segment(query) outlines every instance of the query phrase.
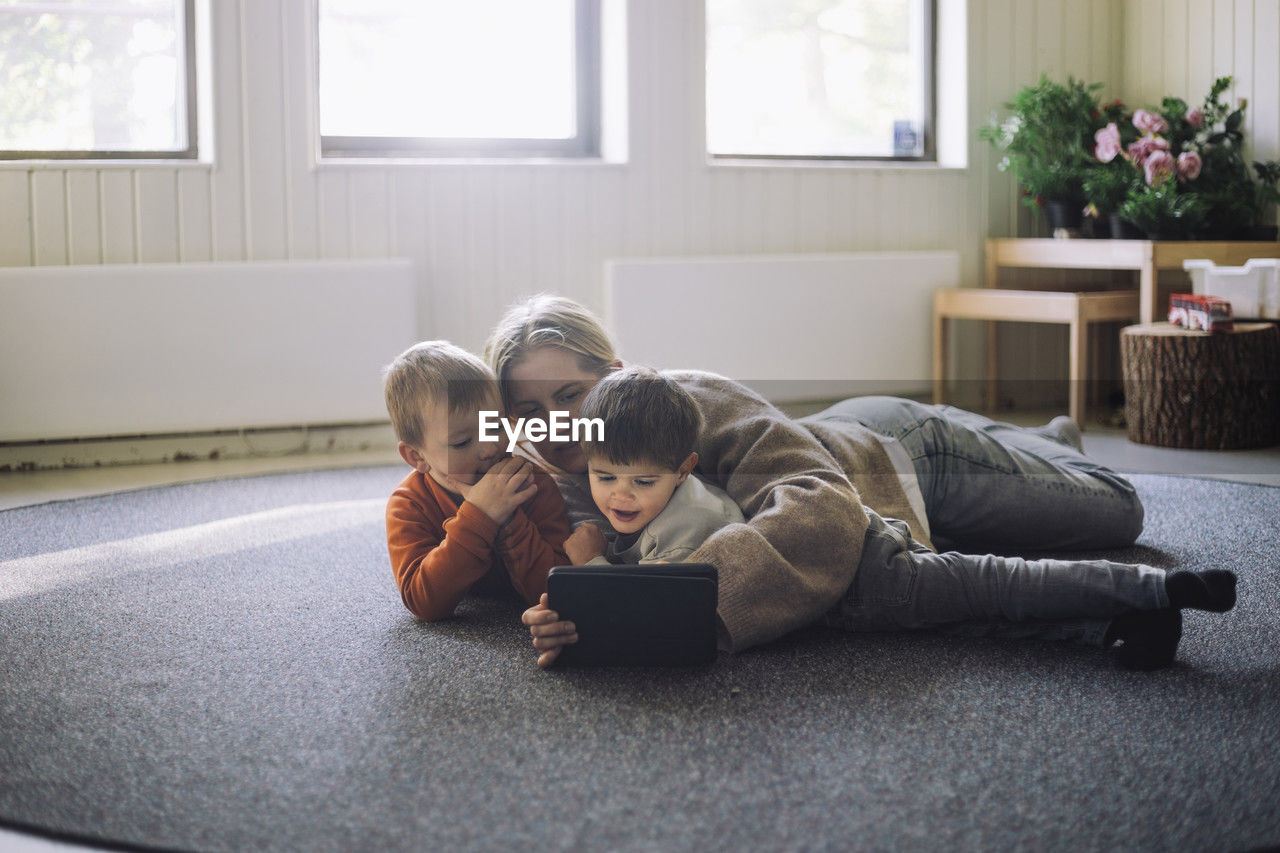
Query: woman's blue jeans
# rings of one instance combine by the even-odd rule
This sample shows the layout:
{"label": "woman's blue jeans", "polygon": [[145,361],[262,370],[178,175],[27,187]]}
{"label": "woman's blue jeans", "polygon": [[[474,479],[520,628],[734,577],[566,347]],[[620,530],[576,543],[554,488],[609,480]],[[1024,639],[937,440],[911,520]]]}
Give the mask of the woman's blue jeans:
{"label": "woman's blue jeans", "polygon": [[1111,618],[1131,610],[1168,607],[1162,569],[1102,560],[1025,559],[995,555],[1018,550],[1054,551],[1123,547],[1132,544],[1142,530],[1143,507],[1131,483],[1045,432],[1006,424],[954,407],[929,405],[899,398],[873,396],[848,399],[806,419],[854,421],[901,444],[913,463],[935,541],[965,549],[936,554],[912,539],[905,524],[869,513],[871,524],[853,586],[828,616],[828,623],[852,630],[937,628],[957,633],[1071,639],[1100,645]]}

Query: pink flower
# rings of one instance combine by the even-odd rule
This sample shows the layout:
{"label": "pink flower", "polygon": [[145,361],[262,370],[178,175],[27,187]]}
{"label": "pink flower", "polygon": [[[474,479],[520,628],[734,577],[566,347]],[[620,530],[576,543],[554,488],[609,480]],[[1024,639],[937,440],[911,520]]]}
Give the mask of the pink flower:
{"label": "pink flower", "polygon": [[1178,155],[1176,168],[1178,179],[1185,181],[1190,181],[1194,180],[1199,176],[1202,166],[1202,160],[1199,154],[1189,151]]}
{"label": "pink flower", "polygon": [[1198,130],[1202,128],[1204,123],[1204,114],[1202,110],[1198,108],[1190,108],[1185,115],[1185,120],[1194,128]]}
{"label": "pink flower", "polygon": [[1156,134],[1165,132],[1168,128],[1168,124],[1162,117],[1157,114],[1147,110],[1139,109],[1134,113],[1133,120],[1134,126],[1142,132]]}
{"label": "pink flower", "polygon": [[1143,165],[1146,182],[1151,187],[1158,186],[1168,180],[1175,170],[1175,164],[1173,156],[1166,150],[1158,150],[1153,152],[1148,156]]}
{"label": "pink flower", "polygon": [[1141,166],[1152,153],[1158,151],[1168,151],[1169,143],[1163,138],[1147,135],[1128,145],[1128,156],[1136,165]]}
{"label": "pink flower", "polygon": [[1113,122],[1095,133],[1095,155],[1098,160],[1105,163],[1114,159],[1122,151],[1120,134],[1117,125]]}

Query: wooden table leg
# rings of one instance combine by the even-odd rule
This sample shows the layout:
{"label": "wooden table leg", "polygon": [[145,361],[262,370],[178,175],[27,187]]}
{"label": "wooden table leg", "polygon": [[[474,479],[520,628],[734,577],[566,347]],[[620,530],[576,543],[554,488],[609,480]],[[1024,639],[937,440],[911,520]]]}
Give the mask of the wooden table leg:
{"label": "wooden table leg", "polygon": [[933,321],[933,402],[938,405],[946,402],[946,391],[948,352],[947,353],[948,341],[946,320],[935,307]]}
{"label": "wooden table leg", "polygon": [[987,412],[996,412],[999,408],[999,402],[998,369],[999,365],[998,332],[997,324],[992,321],[986,321],[986,361],[985,384],[985,404]]}
{"label": "wooden table leg", "polygon": [[[985,352],[986,360],[984,391],[984,406],[989,413],[998,409],[998,355],[997,330],[995,322],[984,322],[984,331],[986,342]],[[985,268],[984,287],[996,289],[999,285],[999,266],[997,262],[997,255],[990,239],[986,245],[984,263]]]}
{"label": "wooden table leg", "polygon": [[1077,315],[1069,326],[1070,343],[1069,350],[1069,415],[1082,429],[1085,423],[1086,395],[1088,325],[1077,309]]}
{"label": "wooden table leg", "polygon": [[1158,313],[1157,300],[1158,272],[1156,268],[1153,249],[1148,245],[1147,254],[1139,273],[1139,306],[1141,313],[1140,318],[1142,323],[1147,324],[1155,322]]}

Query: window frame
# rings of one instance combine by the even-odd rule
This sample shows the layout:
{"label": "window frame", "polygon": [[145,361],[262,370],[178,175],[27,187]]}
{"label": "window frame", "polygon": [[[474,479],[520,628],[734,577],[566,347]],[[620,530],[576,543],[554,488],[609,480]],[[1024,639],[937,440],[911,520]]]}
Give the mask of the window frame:
{"label": "window frame", "polygon": [[197,77],[196,0],[182,0],[176,5],[181,18],[181,40],[184,56],[180,66],[184,68],[185,114],[187,144],[185,149],[134,150],[89,149],[85,150],[58,149],[54,150],[34,150],[0,149],[0,161],[35,160],[64,161],[87,161],[118,160],[125,161],[148,160],[194,161],[199,159],[199,106],[197,102],[199,88]]}
{"label": "window frame", "polygon": [[[714,153],[710,151],[704,140],[705,155],[712,164],[721,165],[756,162],[771,163],[807,163],[822,164],[859,163],[870,164],[879,163],[938,164],[937,133],[938,116],[937,101],[938,79],[938,0],[923,0],[925,20],[923,42],[927,48],[922,59],[922,78],[924,82],[924,114],[922,131],[923,143],[921,154],[908,156],[815,154]],[[710,111],[704,110],[704,125]],[[705,57],[707,48],[704,42],[703,52]]]}
{"label": "window frame", "polygon": [[547,158],[571,160],[601,157],[602,44],[601,0],[575,0],[575,49],[576,135],[566,139],[486,137],[474,138],[359,136],[326,136],[319,131],[320,43],[319,0],[316,0],[313,38],[316,46],[313,67],[318,153],[321,160],[368,159],[494,159]]}

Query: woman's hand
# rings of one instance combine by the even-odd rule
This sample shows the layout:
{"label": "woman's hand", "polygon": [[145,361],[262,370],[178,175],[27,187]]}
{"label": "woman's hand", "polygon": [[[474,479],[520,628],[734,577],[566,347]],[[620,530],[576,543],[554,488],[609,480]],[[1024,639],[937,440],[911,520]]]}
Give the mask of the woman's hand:
{"label": "woman's hand", "polygon": [[546,668],[553,664],[564,645],[577,642],[578,638],[575,627],[572,623],[560,621],[558,614],[547,607],[548,595],[543,593],[538,604],[526,610],[522,616],[522,623],[529,627],[533,646],[541,652],[536,663],[541,668]]}
{"label": "woman's hand", "polygon": [[607,543],[603,533],[594,523],[586,522],[577,527],[565,541],[564,545],[565,553],[574,565],[584,565],[594,558],[601,556],[605,553]]}

